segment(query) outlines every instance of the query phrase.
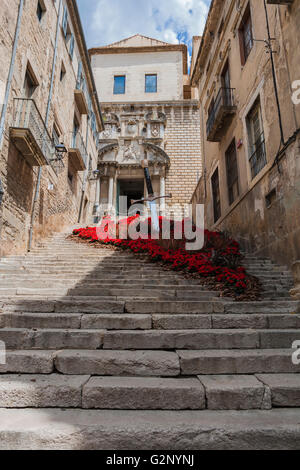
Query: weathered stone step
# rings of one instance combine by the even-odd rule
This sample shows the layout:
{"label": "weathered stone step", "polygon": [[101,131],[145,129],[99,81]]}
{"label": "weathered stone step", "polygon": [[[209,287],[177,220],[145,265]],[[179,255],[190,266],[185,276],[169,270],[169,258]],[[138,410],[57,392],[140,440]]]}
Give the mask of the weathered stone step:
{"label": "weathered stone step", "polygon": [[103,346],[104,330],[65,329],[67,330],[58,329],[44,329],[4,328],[0,330],[0,340],[5,343],[6,349],[15,350],[28,350],[35,349],[42,350],[77,349],[99,349]]}
{"label": "weathered stone step", "polygon": [[55,362],[55,367],[58,372],[69,375],[86,374],[90,375],[127,376],[180,376],[180,369],[178,356],[175,352],[142,350],[136,351],[121,351],[99,350],[95,351],[81,350],[67,350],[56,353]]}
{"label": "weathered stone step", "polygon": [[140,409],[149,410],[185,410],[189,409],[200,410],[205,408],[205,396],[204,389],[199,380],[194,378],[188,379],[141,377],[93,377],[89,381],[83,388],[82,395],[82,407],[88,409],[131,409],[136,410]]}
{"label": "weathered stone step", "polygon": [[44,375],[9,375],[0,375],[0,408],[48,408],[52,407],[73,408],[98,409],[151,409],[182,410],[192,409],[199,410],[205,408],[205,399],[204,388],[197,378],[188,379],[160,378],[152,377],[93,377],[82,375],[77,376],[56,374]]}
{"label": "weathered stone step", "polygon": [[288,314],[284,315],[276,314],[272,315],[268,314],[263,315],[249,314],[234,315],[226,314],[205,314],[201,315],[195,314],[178,315],[160,314],[104,314],[40,313],[4,313],[0,314],[0,328],[26,328],[71,329],[126,330],[132,330],[137,329],[144,330],[148,330],[152,328],[156,330],[176,330],[181,329],[186,330],[215,328],[216,329],[275,329],[285,329],[300,328],[300,314],[296,315]]}
{"label": "weathered stone step", "polygon": [[181,375],[188,376],[203,374],[207,375],[226,374],[256,374],[265,373],[269,374],[286,373],[300,373],[300,365],[294,365],[292,362],[292,354],[294,350],[290,349],[251,349],[247,350],[208,350],[204,351],[196,350],[192,351],[184,350],[177,350],[180,359]]}
{"label": "weathered stone step", "polygon": [[[298,450],[300,437],[300,410],[296,408],[286,409],[239,411],[192,410],[182,411],[145,410],[141,411],[135,410],[122,411],[118,410],[90,410],[32,409],[0,409],[0,450],[7,450],[149,450],[181,450],[186,452],[186,449],[201,450]],[[55,427],[53,423],[60,423]]]}
{"label": "weathered stone step", "polygon": [[231,302],[222,298],[222,302],[180,301],[175,302],[171,301],[166,302],[160,301],[155,302],[129,301],[125,303],[125,309],[127,313],[171,313],[175,314],[194,313],[209,313],[246,314],[255,313],[259,314],[288,313],[296,312],[299,308],[300,304],[298,301],[272,301],[250,302]]}
{"label": "weathered stone step", "polygon": [[94,298],[91,300],[84,300],[81,298],[66,299],[68,298],[58,299],[25,299],[20,296],[20,298],[0,298],[0,308],[5,308],[5,312],[15,312],[60,313],[123,313],[125,302],[123,301],[106,301],[101,298]]}
{"label": "weathered stone step", "polygon": [[109,350],[154,350],[195,349],[199,350],[216,349],[277,349],[292,347],[292,343],[300,337],[300,330],[263,330],[255,331],[251,330],[227,329],[175,330],[140,330],[112,331],[76,329],[47,329],[3,328],[0,331],[0,341],[4,342],[7,349],[13,350],[20,349],[28,350],[33,349],[47,349],[51,350],[68,349],[87,349],[91,350],[103,348]]}
{"label": "weathered stone step", "polygon": [[82,375],[78,376],[65,376],[60,374],[40,375],[10,375],[0,375],[0,408],[48,408],[52,407],[71,408],[82,407],[82,393],[83,387],[88,381],[90,377]]}
{"label": "weathered stone step", "polygon": [[0,328],[21,328],[72,329],[79,329],[81,328],[86,330],[95,329],[100,330],[109,329],[151,329],[152,325],[152,320],[151,315],[132,315],[128,314],[116,315],[104,314],[100,315],[92,314],[73,314],[69,313],[65,314],[37,313],[4,313],[0,315]]}
{"label": "weathered stone step", "polygon": [[[259,333],[249,330],[221,330],[203,329],[201,330],[171,330],[127,331],[119,331],[107,332],[104,337],[104,349],[118,350],[137,349],[163,349],[163,350],[186,349],[247,349],[259,347]],[[0,331],[0,339],[1,337],[1,329]]]}
{"label": "weathered stone step", "polygon": [[300,337],[300,330],[263,330],[255,331],[248,329],[203,329],[199,330],[195,329],[193,330],[181,330],[117,331],[107,332],[104,336],[104,349],[116,349],[120,350],[131,349],[197,349],[201,350],[212,349],[246,349],[257,348],[266,349],[285,348],[292,347],[292,343]]}

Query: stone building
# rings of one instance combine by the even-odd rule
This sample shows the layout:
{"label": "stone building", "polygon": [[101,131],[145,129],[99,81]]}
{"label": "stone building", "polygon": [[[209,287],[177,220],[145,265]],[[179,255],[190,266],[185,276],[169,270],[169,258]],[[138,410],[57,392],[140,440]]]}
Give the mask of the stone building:
{"label": "stone building", "polygon": [[[143,171],[141,167],[141,160],[148,159],[152,176],[154,190],[157,195],[173,194],[172,205],[179,205],[189,203],[195,186],[201,174],[200,124],[197,102],[193,97],[188,75],[187,50],[186,45],[176,45],[137,35],[110,45],[90,50],[91,61],[99,96],[101,102],[105,128],[100,137],[99,168],[101,176],[98,190],[100,213],[108,206],[108,210],[124,213],[119,206],[119,196],[128,196],[128,204],[131,199],[139,199],[146,194]],[[165,210],[170,201],[161,199],[161,211]]]}
{"label": "stone building", "polygon": [[[3,198],[0,210],[0,257],[9,253],[23,252],[35,242],[53,231],[59,231],[66,225],[93,221],[92,215],[95,202],[96,183],[90,180],[96,179],[97,159],[97,135],[103,128],[100,108],[78,11],[76,0],[1,0],[0,49],[0,96],[1,100],[0,145],[0,175]],[[61,153],[57,147],[61,142],[67,152]]]}
{"label": "stone building", "polygon": [[[299,91],[300,81],[300,0],[283,1],[273,0],[213,0],[200,46],[194,53],[196,57],[191,72],[192,85],[199,88],[201,123],[203,139],[203,175],[193,194],[193,203],[204,203],[206,208],[206,221],[208,228],[226,231],[238,238],[243,247],[259,255],[267,256],[286,264],[300,257],[300,108]],[[267,13],[277,88],[274,83],[268,37],[266,14]],[[279,110],[276,100],[276,87],[278,92]],[[281,113],[282,132],[280,127]]]}

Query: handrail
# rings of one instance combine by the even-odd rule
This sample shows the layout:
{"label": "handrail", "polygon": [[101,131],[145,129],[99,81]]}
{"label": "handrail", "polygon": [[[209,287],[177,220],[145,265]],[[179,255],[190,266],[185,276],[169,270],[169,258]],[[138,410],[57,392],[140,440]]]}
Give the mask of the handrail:
{"label": "handrail", "polygon": [[221,106],[230,107],[234,107],[234,93],[235,89],[233,88],[221,87],[214,102],[214,106],[209,114],[207,121],[206,132],[207,130],[207,135],[209,135],[218,114],[221,107]]}

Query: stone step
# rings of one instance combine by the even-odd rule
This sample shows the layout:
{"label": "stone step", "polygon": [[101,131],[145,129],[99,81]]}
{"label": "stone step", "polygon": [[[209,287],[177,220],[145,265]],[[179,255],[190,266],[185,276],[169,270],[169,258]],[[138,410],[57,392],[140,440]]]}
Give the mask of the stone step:
{"label": "stone step", "polygon": [[180,375],[180,369],[178,356],[175,352],[146,350],[130,351],[121,351],[99,350],[94,351],[84,350],[66,350],[57,352],[54,361],[55,367],[58,372],[69,375],[81,375],[120,376],[154,376],[175,377]]}
{"label": "stone step", "polygon": [[0,408],[48,408],[52,407],[71,408],[75,408],[82,407],[82,393],[83,387],[89,380],[90,376],[66,376],[59,374],[41,375],[18,375],[16,374],[12,375],[9,374],[5,375],[0,375]]}
{"label": "stone step", "polygon": [[94,298],[91,300],[85,300],[82,298],[44,299],[42,298],[38,299],[22,298],[20,295],[20,298],[0,298],[0,308],[5,308],[6,312],[58,313],[123,313],[125,302],[123,301],[108,301],[101,298]]}
{"label": "stone step", "polygon": [[126,350],[127,349],[161,349],[165,350],[182,349],[197,349],[201,350],[214,349],[254,349],[258,348],[265,349],[279,349],[292,347],[293,342],[300,338],[300,330],[262,330],[256,331],[248,329],[203,329],[199,330],[196,329],[192,330],[175,330],[121,331],[112,331],[105,333],[103,348],[108,349]]}
{"label": "stone step", "polygon": [[127,330],[132,330],[137,329],[144,330],[148,330],[152,328],[156,330],[164,330],[223,329],[256,329],[261,330],[270,329],[277,330],[300,329],[300,314],[296,315],[287,314],[285,315],[276,314],[272,315],[268,314],[263,315],[249,314],[234,315],[226,314],[205,314],[201,315],[195,314],[178,315],[160,314],[103,314],[41,313],[12,313],[0,313],[0,328],[21,328],[72,329]]}
{"label": "stone step", "polygon": [[294,365],[292,362],[292,354],[294,350],[290,349],[250,349],[248,350],[208,350],[204,351],[198,350],[191,351],[185,350],[177,350],[180,360],[181,374],[185,376],[201,375],[238,374],[260,374],[296,373],[300,373],[300,365]]}
{"label": "stone step", "polygon": [[109,331],[94,329],[57,329],[1,328],[0,333],[0,341],[4,342],[7,349],[13,350],[20,349],[28,350],[35,349],[47,349],[51,350],[66,349],[95,349],[120,350],[164,350],[187,349],[191,350],[224,349],[281,349],[290,347],[300,336],[300,330],[261,330],[257,331],[246,329],[225,329],[163,330],[123,330]]}
{"label": "stone step", "polygon": [[0,341],[4,342],[6,349],[15,350],[29,350],[34,349],[41,350],[45,349],[49,350],[70,349],[99,349],[103,346],[104,330],[65,329],[45,329],[4,328],[0,330]]}
{"label": "stone step", "polygon": [[229,300],[221,299],[223,300],[218,302],[192,301],[168,301],[146,302],[138,301],[126,302],[125,307],[125,311],[128,313],[168,313],[173,314],[196,313],[214,313],[243,314],[255,313],[259,314],[288,313],[296,313],[300,306],[300,302],[296,301],[272,301],[250,302],[230,302]]}
{"label": "stone step", "polygon": [[57,409],[0,409],[0,450],[112,450],[118,451],[127,450],[163,450],[186,451],[186,449],[201,450],[298,450],[300,437],[300,410],[296,408],[287,409],[236,411],[190,410],[183,411],[151,410],[89,410],[71,409],[67,410]]}
{"label": "stone step", "polygon": [[52,407],[73,408],[96,409],[150,409],[183,410],[192,409],[199,410],[205,408],[205,398],[204,389],[200,381],[196,378],[188,379],[161,378],[151,377],[93,377],[82,375],[77,376],[56,374],[46,375],[15,375],[8,374],[0,376],[0,408],[48,408]]}
{"label": "stone step", "polygon": [[35,328],[39,329],[43,328],[50,329],[80,329],[89,330],[94,329],[101,330],[106,329],[108,330],[115,329],[119,330],[124,329],[151,329],[152,325],[152,320],[151,315],[132,315],[128,314],[116,315],[104,314],[100,315],[78,314],[61,314],[29,313],[4,313],[0,315],[0,328]]}

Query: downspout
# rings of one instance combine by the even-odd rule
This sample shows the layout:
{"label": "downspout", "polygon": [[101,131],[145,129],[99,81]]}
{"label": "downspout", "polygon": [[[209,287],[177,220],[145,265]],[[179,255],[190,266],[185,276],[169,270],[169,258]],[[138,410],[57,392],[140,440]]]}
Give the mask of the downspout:
{"label": "downspout", "polygon": [[[61,12],[62,4],[62,0],[60,0],[59,9],[57,19],[56,32],[55,47],[53,59],[51,80],[47,108],[45,122],[45,128],[47,128],[49,119],[50,112],[53,93],[54,82],[56,61],[57,57],[58,42],[59,34],[59,28]],[[39,197],[40,188],[42,173],[42,168],[40,165],[38,172],[36,187],[34,199],[32,208],[30,228],[29,236],[28,251],[31,250],[33,234],[33,229],[36,205]]]}
{"label": "downspout", "polygon": [[[84,173],[82,188],[82,192],[80,204],[79,214],[78,219],[78,223],[80,223],[81,219],[83,205],[85,192],[87,181],[89,169],[88,166]],[[89,116],[88,114],[87,120],[86,139],[86,151],[88,147],[89,127]],[[87,161],[87,165],[89,165],[89,161]],[[87,156],[89,159],[88,153]]]}
{"label": "downspout", "polygon": [[6,87],[4,101],[1,113],[0,128],[0,147],[1,147],[4,131],[5,125],[5,121],[9,98],[12,81],[16,56],[17,49],[19,37],[22,16],[24,4],[24,0],[20,0],[18,15],[16,28],[15,33],[13,48],[10,65],[8,77]]}

